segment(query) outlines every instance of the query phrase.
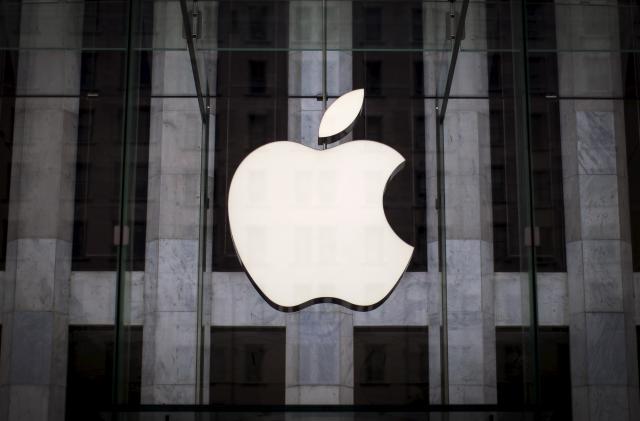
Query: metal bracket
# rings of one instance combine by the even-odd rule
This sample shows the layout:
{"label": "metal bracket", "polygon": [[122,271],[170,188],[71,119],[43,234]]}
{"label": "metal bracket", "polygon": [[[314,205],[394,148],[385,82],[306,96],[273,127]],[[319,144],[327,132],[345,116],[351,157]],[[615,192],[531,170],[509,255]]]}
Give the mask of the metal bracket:
{"label": "metal bracket", "polygon": [[[194,6],[194,7],[190,13],[189,16],[191,20],[191,31],[192,29],[191,37],[194,39],[201,39],[202,19],[202,14],[198,8]],[[187,38],[187,30],[183,26],[183,38]]]}
{"label": "metal bracket", "polygon": [[[460,19],[460,14],[456,12],[452,5],[455,3],[451,3],[451,9],[447,12],[446,17],[446,23],[447,39],[452,40],[456,39],[456,34],[458,27]],[[465,29],[463,26],[461,34],[461,39],[465,39]]]}

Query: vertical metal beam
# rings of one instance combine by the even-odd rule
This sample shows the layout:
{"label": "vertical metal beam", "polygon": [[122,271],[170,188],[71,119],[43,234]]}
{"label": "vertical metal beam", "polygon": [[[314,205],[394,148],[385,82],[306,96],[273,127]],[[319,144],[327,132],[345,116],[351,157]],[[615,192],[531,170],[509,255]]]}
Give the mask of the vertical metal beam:
{"label": "vertical metal beam", "polygon": [[[445,88],[441,105],[436,109],[437,175],[438,195],[437,193],[439,258],[441,282],[441,310],[442,314],[441,335],[441,350],[440,354],[441,360],[441,403],[446,406],[449,402],[448,345],[447,287],[446,236],[445,189],[443,134],[443,126],[457,61],[465,26],[469,0],[464,0],[461,9],[455,36],[451,59],[449,63]],[[450,4],[453,7],[454,0]]]}
{"label": "vertical metal beam", "polygon": [[124,93],[123,104],[124,110],[121,140],[122,144],[121,153],[119,220],[116,273],[115,346],[112,372],[113,376],[111,388],[113,405],[127,404],[128,388],[124,380],[128,378],[126,359],[128,355],[124,350],[127,345],[125,323],[125,313],[129,299],[129,290],[127,282],[127,266],[129,253],[132,246],[129,236],[132,230],[123,229],[130,224],[129,200],[131,177],[136,174],[132,169],[130,163],[135,161],[137,150],[135,146],[136,136],[139,88],[138,83],[131,77],[138,74],[138,59],[135,52],[134,26],[138,20],[140,8],[140,4],[134,0],[129,0],[127,11],[127,48],[125,56]]}

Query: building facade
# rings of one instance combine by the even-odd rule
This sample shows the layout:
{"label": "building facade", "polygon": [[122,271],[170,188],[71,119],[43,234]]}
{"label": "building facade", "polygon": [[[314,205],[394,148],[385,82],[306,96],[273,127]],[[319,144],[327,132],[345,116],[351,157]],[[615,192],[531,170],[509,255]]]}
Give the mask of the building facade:
{"label": "building facade", "polygon": [[[640,333],[640,60],[640,6],[632,1],[221,0],[1,0],[0,19],[0,420],[118,419],[115,414],[162,419],[173,410],[182,415],[242,408],[283,419],[331,409],[337,418],[390,419],[395,410],[407,417],[442,416],[450,411],[462,419],[634,420],[640,418],[638,352]],[[229,184],[238,165],[252,150],[271,141],[290,140],[319,150],[318,129],[324,110],[343,93],[364,88],[364,106],[350,133],[330,148],[358,139],[376,140],[392,147],[405,157],[405,166],[389,181],[384,197],[385,216],[397,234],[415,248],[409,267],[387,300],[373,311],[357,311],[326,302],[291,313],[272,308],[244,273],[230,234],[227,210]],[[337,259],[331,226],[311,244],[300,244],[293,259],[330,264]],[[316,200],[323,192],[308,191],[303,178],[295,182],[305,200]]]}

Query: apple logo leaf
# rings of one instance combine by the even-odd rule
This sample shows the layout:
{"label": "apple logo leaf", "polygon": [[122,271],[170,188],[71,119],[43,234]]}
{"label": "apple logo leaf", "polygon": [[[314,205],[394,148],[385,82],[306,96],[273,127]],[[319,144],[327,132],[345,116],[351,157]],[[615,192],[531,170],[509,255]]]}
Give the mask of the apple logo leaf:
{"label": "apple logo leaf", "polygon": [[364,89],[357,89],[349,92],[337,98],[333,104],[328,107],[322,118],[319,129],[319,144],[327,144],[335,142],[345,136],[351,130],[356,119],[361,111],[364,99]]}

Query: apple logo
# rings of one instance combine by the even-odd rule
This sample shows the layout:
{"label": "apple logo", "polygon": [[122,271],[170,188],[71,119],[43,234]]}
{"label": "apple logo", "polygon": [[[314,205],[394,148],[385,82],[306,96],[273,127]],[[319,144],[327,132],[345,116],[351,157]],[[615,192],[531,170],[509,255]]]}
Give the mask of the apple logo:
{"label": "apple logo", "polygon": [[[279,141],[266,144],[253,151],[241,162],[231,181],[228,198],[228,215],[233,243],[239,258],[252,283],[267,302],[280,311],[296,311],[318,302],[332,302],[355,310],[366,311],[376,308],[389,296],[409,264],[414,248],[403,241],[388,224],[383,207],[383,196],[387,182],[400,170],[405,160],[396,150],[379,142],[357,139],[325,150],[314,149],[292,141]],[[339,139],[349,131],[361,110],[365,91],[361,89],[342,95],[325,112],[319,128],[319,143],[326,145]]]}

